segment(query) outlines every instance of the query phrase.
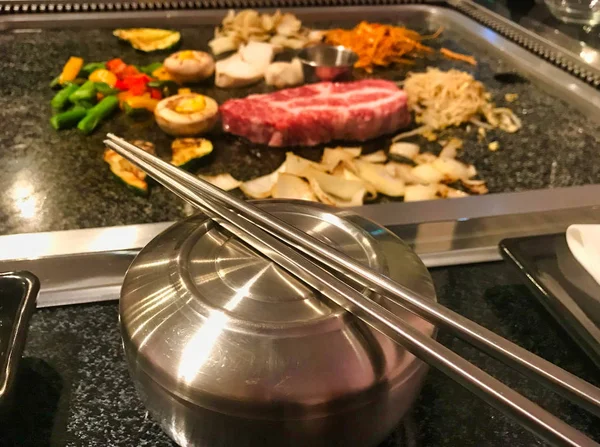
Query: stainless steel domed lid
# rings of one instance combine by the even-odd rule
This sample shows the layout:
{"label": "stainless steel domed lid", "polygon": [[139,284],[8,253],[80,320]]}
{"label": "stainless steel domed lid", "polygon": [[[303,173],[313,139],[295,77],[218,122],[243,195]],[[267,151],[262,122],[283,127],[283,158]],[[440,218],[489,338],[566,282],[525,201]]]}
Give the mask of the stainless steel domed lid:
{"label": "stainless steel domed lid", "polygon": [[[203,215],[197,215],[172,226],[145,247],[131,265],[123,285],[120,306],[120,321],[125,348],[133,374],[144,374],[173,395],[190,403],[228,414],[257,418],[280,418],[285,408],[285,418],[308,418],[339,411],[367,402],[410,379],[424,364],[392,341],[372,329],[217,226]],[[333,209],[307,202],[264,201],[260,207],[348,254],[424,296],[436,299],[431,277],[419,259],[409,247],[389,231],[349,211]],[[433,335],[433,326],[386,299],[372,297],[428,335]]]}

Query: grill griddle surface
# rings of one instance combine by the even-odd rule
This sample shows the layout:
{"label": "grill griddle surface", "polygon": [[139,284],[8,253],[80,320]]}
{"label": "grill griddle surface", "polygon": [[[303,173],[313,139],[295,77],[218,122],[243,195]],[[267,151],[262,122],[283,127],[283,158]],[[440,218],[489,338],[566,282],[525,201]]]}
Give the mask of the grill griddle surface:
{"label": "grill griddle surface", "polygon": [[[2,165],[0,207],[0,234],[145,223],[177,219],[184,215],[182,202],[160,186],[151,184],[149,197],[138,197],[114,178],[102,160],[104,135],[109,131],[130,140],[143,139],[155,143],[158,155],[169,160],[171,138],[161,131],[152,119],[136,121],[120,113],[101,125],[90,137],[73,130],[57,132],[50,127],[50,100],[55,93],[47,86],[70,55],[83,57],[86,63],[120,57],[127,63],[143,65],[163,60],[165,53],[144,54],[118,42],[109,29],[47,29],[33,32],[0,34],[0,137],[0,161]],[[476,67],[437,56],[417,61],[414,67],[399,66],[374,72],[373,77],[402,81],[409,70],[422,71],[430,64],[446,70],[454,67],[474,74],[492,94],[497,106],[510,106],[523,120],[523,127],[516,135],[490,130],[484,142],[478,142],[476,129],[453,129],[441,134],[440,139],[452,136],[466,140],[458,159],[474,164],[492,193],[518,191],[596,183],[600,181],[599,127],[575,108],[538,87],[532,82],[503,82],[501,74],[512,71],[512,66],[447,30],[441,38],[427,43],[437,48],[443,46],[452,50],[475,55],[479,63]],[[231,135],[216,132],[208,137],[216,149],[196,173],[213,174],[228,172],[242,181],[274,171],[284,160],[287,149],[263,147]],[[220,103],[230,98],[271,91],[261,83],[248,88],[223,90],[215,88],[212,79],[192,89],[214,98]],[[213,33],[213,26],[181,29],[184,49],[208,50],[207,44]],[[316,161],[321,157],[322,147],[293,149],[296,154]],[[388,147],[391,135],[364,144],[364,153]],[[440,152],[441,146],[416,137],[423,151]],[[316,23],[316,27],[352,27],[356,22]],[[505,93],[518,93],[518,100],[510,105],[503,100]],[[487,144],[497,140],[501,148],[491,153]],[[368,76],[363,72],[356,71],[356,78]],[[339,142],[355,147],[357,142]],[[380,202],[393,200],[382,196]]]}

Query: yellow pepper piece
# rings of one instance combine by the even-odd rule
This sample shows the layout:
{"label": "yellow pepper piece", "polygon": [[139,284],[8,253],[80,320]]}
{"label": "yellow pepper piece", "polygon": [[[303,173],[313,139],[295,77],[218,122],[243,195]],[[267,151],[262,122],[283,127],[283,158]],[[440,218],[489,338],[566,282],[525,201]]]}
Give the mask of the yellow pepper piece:
{"label": "yellow pepper piece", "polygon": [[70,57],[66,64],[65,64],[61,73],[59,77],[59,83],[62,84],[71,81],[75,80],[81,69],[83,65],[84,61],[82,58],[76,57]]}
{"label": "yellow pepper piece", "polygon": [[151,112],[153,112],[158,104],[159,100],[150,98],[146,96],[131,96],[124,100],[131,108],[136,109],[141,109],[143,108]]}
{"label": "yellow pepper piece", "polygon": [[152,72],[152,77],[156,79],[164,81],[169,80],[174,80],[174,79],[170,74],[164,67],[165,66],[161,66],[161,67],[157,69]]}
{"label": "yellow pepper piece", "polygon": [[184,98],[176,104],[175,109],[176,112],[184,114],[189,114],[201,111],[206,107],[206,102],[203,96],[199,95],[187,98]]}
{"label": "yellow pepper piece", "polygon": [[178,94],[182,95],[183,94],[189,94],[191,93],[191,89],[187,88],[181,88],[179,89],[178,90]]}
{"label": "yellow pepper piece", "polygon": [[117,78],[115,74],[105,69],[98,69],[90,73],[89,80],[93,82],[102,82],[107,84],[111,87],[115,86],[117,82]]}

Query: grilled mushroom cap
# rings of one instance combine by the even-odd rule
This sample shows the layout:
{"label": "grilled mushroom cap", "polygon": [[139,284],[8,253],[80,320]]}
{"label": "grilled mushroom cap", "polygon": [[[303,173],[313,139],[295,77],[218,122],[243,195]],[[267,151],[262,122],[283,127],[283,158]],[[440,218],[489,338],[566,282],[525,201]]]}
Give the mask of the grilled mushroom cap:
{"label": "grilled mushroom cap", "polygon": [[174,136],[193,136],[208,132],[213,128],[218,119],[218,104],[212,98],[194,93],[187,93],[169,97],[164,99],[158,103],[154,112],[156,121],[163,131]]}
{"label": "grilled mushroom cap", "polygon": [[215,64],[214,60],[210,54],[199,51],[187,50],[174,53],[164,60],[163,64],[166,69],[179,83],[198,82],[208,78],[215,72]]}

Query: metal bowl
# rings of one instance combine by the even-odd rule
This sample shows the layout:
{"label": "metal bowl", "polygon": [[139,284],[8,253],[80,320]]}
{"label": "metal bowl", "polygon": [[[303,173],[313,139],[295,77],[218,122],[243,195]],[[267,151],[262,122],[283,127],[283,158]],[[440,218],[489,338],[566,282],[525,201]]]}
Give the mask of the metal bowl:
{"label": "metal bowl", "polygon": [[322,44],[305,48],[298,53],[298,57],[302,64],[305,82],[311,83],[312,82],[336,81],[351,80],[353,67],[358,59],[358,55],[354,52],[342,46],[331,46]]}
{"label": "metal bowl", "polygon": [[[394,430],[417,396],[428,367],[408,352],[300,282],[215,225],[203,215],[196,215],[169,228],[144,248],[132,264],[124,280],[120,304],[120,321],[125,351],[133,380],[148,410],[175,442],[185,446],[293,447],[376,446]],[[284,202],[273,200],[259,203],[261,207],[406,285],[421,294],[436,299],[429,272],[410,248],[389,231],[347,210],[339,210],[307,202]],[[372,297],[428,335],[433,335],[433,326],[381,297]]]}

